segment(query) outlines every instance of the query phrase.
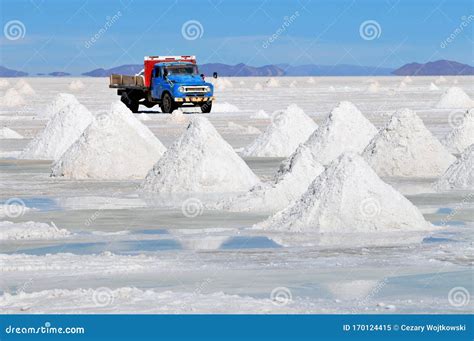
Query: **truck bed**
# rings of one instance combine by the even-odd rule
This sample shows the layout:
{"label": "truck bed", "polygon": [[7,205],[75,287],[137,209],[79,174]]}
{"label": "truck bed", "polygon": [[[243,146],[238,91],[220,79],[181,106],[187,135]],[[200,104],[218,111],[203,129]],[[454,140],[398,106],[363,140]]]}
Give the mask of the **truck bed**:
{"label": "truck bed", "polygon": [[145,89],[144,80],[143,76],[133,76],[116,74],[112,74],[109,78],[109,88],[135,89]]}

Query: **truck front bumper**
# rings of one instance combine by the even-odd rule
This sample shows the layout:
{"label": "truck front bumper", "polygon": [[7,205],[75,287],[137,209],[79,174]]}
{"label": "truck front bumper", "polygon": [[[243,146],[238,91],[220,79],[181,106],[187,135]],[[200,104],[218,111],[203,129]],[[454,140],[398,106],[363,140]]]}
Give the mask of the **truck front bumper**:
{"label": "truck front bumper", "polygon": [[190,103],[205,102],[212,101],[215,99],[214,96],[208,97],[189,96],[188,96],[186,97],[177,97],[173,100],[176,102]]}

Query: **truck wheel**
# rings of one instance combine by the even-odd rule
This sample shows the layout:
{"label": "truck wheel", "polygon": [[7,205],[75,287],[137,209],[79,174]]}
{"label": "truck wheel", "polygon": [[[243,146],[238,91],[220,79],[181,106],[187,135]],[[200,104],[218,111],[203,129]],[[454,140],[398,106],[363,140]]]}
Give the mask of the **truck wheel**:
{"label": "truck wheel", "polygon": [[201,105],[201,109],[202,113],[210,113],[212,108],[212,101],[209,101]]}
{"label": "truck wheel", "polygon": [[128,107],[132,112],[133,113],[138,113],[139,105],[140,104],[136,101],[131,101]]}
{"label": "truck wheel", "polygon": [[138,111],[139,105],[138,101],[132,100],[128,94],[127,93],[123,93],[121,96],[121,100],[133,113],[137,113]]}
{"label": "truck wheel", "polygon": [[160,107],[162,112],[165,113],[172,113],[176,107],[174,101],[169,94],[170,93],[165,93],[162,98],[161,104]]}

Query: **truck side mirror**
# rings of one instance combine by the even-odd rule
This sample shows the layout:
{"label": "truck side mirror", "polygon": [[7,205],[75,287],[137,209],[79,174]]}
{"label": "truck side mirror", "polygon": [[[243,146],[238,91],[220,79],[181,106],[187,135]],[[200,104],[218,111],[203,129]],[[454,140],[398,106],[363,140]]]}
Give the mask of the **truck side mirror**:
{"label": "truck side mirror", "polygon": [[213,74],[213,78],[217,79],[218,76],[217,72],[214,72]]}

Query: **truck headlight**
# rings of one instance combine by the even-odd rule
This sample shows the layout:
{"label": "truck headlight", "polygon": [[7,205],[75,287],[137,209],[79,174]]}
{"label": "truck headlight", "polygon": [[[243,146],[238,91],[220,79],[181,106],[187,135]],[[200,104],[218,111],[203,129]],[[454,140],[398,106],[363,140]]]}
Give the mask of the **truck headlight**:
{"label": "truck headlight", "polygon": [[185,88],[182,86],[181,85],[178,89],[179,92],[184,93],[185,92]]}
{"label": "truck headlight", "polygon": [[210,86],[205,86],[205,92],[210,92],[211,90]]}

